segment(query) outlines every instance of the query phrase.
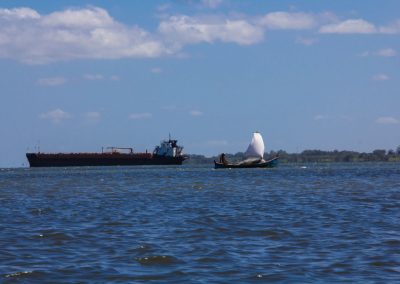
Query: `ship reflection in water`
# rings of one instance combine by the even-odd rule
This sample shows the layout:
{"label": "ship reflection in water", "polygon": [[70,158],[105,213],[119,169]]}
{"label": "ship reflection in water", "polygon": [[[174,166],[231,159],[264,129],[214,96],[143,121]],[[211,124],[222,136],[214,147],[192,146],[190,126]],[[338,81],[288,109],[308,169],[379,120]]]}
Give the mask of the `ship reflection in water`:
{"label": "ship reflection in water", "polygon": [[26,153],[26,156],[29,162],[30,167],[56,167],[79,166],[113,166],[144,165],[181,165],[184,160],[188,158],[188,156],[182,154],[183,147],[178,145],[176,140],[170,138],[161,142],[160,145],[155,147],[153,153],[134,153],[132,148],[109,147],[110,151],[98,153],[43,153],[39,152],[35,153]]}

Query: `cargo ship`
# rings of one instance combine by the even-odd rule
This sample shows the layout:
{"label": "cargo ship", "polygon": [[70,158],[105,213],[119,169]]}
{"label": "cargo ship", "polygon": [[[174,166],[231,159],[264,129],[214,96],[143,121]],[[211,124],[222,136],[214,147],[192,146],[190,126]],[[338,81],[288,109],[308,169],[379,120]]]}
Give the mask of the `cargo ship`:
{"label": "cargo ship", "polygon": [[182,154],[183,147],[178,145],[176,140],[170,139],[162,141],[159,146],[156,146],[152,154],[147,152],[142,153],[134,153],[133,148],[111,147],[107,147],[106,151],[89,153],[41,153],[40,151],[36,153],[26,153],[26,156],[29,162],[30,167],[59,167],[82,166],[122,166],[145,165],[181,165],[184,160],[188,158],[188,156]]}

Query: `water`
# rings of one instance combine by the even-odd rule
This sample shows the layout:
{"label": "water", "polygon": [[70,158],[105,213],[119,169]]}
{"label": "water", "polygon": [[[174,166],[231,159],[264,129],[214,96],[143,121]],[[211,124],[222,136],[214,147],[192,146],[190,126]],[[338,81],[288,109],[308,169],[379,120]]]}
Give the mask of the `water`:
{"label": "water", "polygon": [[275,169],[212,170],[210,166],[78,168],[46,169],[0,169],[0,282],[44,283],[97,282],[211,283],[302,282],[373,282],[387,283],[400,281],[400,164],[346,164],[281,166]]}

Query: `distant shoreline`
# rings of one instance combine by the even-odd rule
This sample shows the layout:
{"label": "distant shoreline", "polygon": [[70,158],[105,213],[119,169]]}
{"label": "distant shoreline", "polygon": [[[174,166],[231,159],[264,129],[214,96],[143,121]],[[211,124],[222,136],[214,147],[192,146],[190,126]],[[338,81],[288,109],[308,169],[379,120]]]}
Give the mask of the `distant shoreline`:
{"label": "distant shoreline", "polygon": [[[278,154],[280,163],[332,163],[355,162],[400,162],[400,146],[396,151],[390,150],[389,151],[383,150],[375,150],[369,153],[352,151],[338,151],[306,150],[300,153],[288,153],[282,150],[278,151],[272,151],[268,153],[265,153],[265,158],[277,156]],[[207,157],[203,155],[189,154],[189,158],[184,164],[207,164],[219,159],[219,156]],[[239,152],[235,154],[226,154],[226,158],[231,161],[239,161],[244,159],[244,153]]]}
{"label": "distant shoreline", "polygon": [[[280,164],[312,163],[351,163],[386,162],[400,163],[400,146],[395,150],[382,150],[378,149],[368,153],[364,152],[350,151],[340,151],[336,150],[332,151],[312,150],[306,150],[300,153],[287,153],[285,150],[273,151],[264,154],[264,158],[269,159],[278,155]],[[197,165],[213,164],[214,160],[219,161],[219,156],[206,157],[205,155],[199,154],[186,154],[190,157],[182,163],[185,165]],[[240,161],[244,159],[244,152],[239,152],[235,154],[224,153],[228,161]],[[0,169],[17,168],[30,168],[27,162],[19,166],[0,166]]]}

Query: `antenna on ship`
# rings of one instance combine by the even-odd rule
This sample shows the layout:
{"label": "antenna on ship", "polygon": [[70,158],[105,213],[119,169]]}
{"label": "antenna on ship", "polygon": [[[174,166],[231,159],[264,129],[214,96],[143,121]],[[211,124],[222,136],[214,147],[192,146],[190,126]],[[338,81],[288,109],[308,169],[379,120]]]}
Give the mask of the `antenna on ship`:
{"label": "antenna on ship", "polygon": [[36,148],[38,153],[40,153],[40,140],[37,141],[37,146],[34,148]]}

